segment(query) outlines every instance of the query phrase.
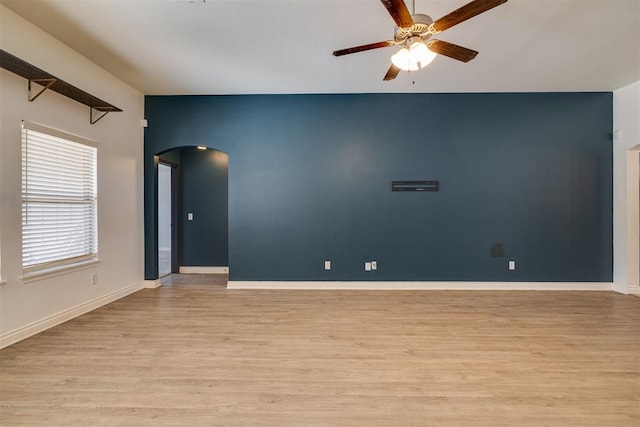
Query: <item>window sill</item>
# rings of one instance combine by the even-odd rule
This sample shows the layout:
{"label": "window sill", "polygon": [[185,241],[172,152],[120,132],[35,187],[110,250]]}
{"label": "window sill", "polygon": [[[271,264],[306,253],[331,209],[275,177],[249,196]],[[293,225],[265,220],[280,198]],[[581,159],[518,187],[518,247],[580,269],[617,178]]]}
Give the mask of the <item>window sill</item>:
{"label": "window sill", "polygon": [[100,259],[93,259],[95,260],[90,260],[67,265],[50,268],[24,274],[20,277],[23,283],[28,283],[53,277],[84,269],[90,268],[100,263]]}

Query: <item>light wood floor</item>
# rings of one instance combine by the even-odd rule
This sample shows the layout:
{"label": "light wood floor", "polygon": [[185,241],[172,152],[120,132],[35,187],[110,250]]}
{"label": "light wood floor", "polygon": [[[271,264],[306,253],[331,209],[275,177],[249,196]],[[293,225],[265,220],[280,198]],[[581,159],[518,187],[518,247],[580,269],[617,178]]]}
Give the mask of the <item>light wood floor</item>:
{"label": "light wood floor", "polygon": [[298,426],[310,425],[415,426],[640,426],[640,298],[606,292],[320,291],[226,290],[224,278],[171,276],[172,285],[144,290],[60,326],[0,351],[0,425],[64,426],[249,425]]}

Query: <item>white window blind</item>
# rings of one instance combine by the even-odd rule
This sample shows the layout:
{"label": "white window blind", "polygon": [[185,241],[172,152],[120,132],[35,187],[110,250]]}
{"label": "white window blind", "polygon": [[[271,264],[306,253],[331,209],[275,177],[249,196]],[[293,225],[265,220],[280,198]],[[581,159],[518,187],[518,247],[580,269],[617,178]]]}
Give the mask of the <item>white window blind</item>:
{"label": "white window blind", "polygon": [[32,123],[24,122],[22,136],[22,262],[24,272],[36,271],[89,260],[97,259],[97,149],[91,141],[40,126]]}

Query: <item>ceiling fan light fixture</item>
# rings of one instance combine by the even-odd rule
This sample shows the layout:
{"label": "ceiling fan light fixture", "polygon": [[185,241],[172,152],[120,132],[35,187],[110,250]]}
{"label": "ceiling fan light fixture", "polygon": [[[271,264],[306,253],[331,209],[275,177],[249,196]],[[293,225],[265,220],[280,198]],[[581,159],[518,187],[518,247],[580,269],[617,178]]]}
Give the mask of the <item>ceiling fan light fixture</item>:
{"label": "ceiling fan light fixture", "polygon": [[414,71],[426,67],[439,54],[466,63],[475,58],[478,52],[446,41],[430,38],[433,36],[474,17],[507,2],[509,0],[473,0],[435,21],[428,15],[415,13],[415,0],[413,0],[413,14],[410,13],[404,0],[381,0],[387,11],[396,24],[393,39],[333,51],[333,56],[339,56],[399,45],[403,48],[391,57],[392,64],[383,78],[384,82],[395,79],[401,71]]}
{"label": "ceiling fan light fixture", "polygon": [[434,60],[437,54],[428,49],[428,48],[421,40],[411,43],[409,48],[404,47],[390,58],[394,65],[404,71],[415,71],[426,66]]}

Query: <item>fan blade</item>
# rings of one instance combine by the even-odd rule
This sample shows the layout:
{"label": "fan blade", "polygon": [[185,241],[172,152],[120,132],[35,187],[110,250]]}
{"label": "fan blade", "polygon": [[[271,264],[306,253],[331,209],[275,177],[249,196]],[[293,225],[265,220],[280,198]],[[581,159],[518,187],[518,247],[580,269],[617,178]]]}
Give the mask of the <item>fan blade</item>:
{"label": "fan blade", "polygon": [[333,54],[335,56],[341,56],[354,53],[391,46],[397,44],[393,41],[384,41],[382,42],[378,42],[359,46],[343,49],[334,51]]}
{"label": "fan blade", "polygon": [[458,9],[433,22],[433,26],[436,31],[441,32],[462,22],[500,5],[506,2],[508,0],[474,0]]}
{"label": "fan blade", "polygon": [[405,28],[413,26],[414,24],[412,17],[403,0],[381,0],[381,1],[397,25],[397,26],[401,28]]}
{"label": "fan blade", "polygon": [[392,63],[389,69],[383,79],[385,81],[387,81],[395,79],[398,75],[401,70],[401,69],[393,64]]}
{"label": "fan blade", "polygon": [[430,50],[434,52],[466,63],[475,58],[478,52],[467,48],[444,41],[435,39],[427,41],[427,46]]}

